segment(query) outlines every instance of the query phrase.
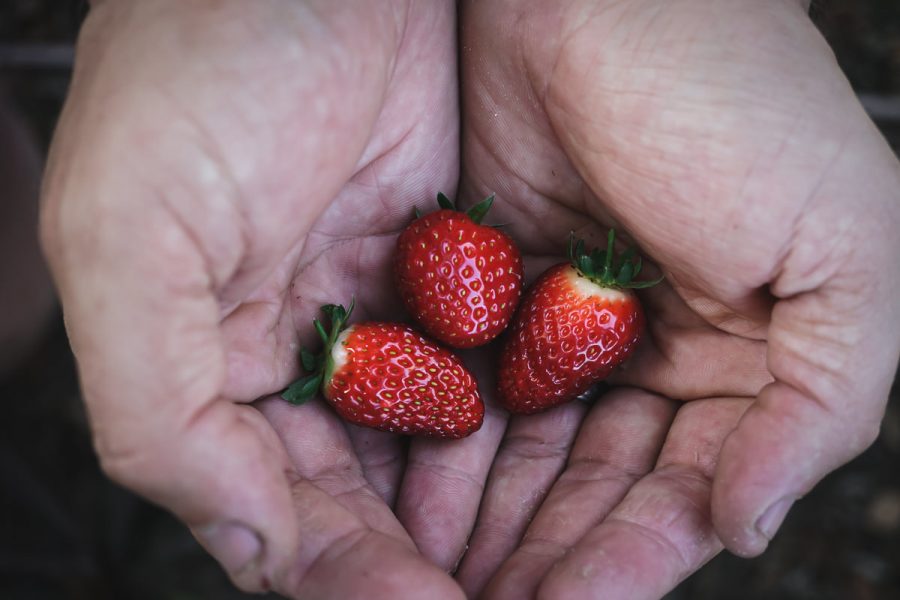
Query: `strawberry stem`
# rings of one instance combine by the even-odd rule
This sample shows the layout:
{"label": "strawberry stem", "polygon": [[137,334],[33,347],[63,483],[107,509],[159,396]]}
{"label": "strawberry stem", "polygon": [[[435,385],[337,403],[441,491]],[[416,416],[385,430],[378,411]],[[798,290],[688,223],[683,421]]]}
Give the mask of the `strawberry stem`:
{"label": "strawberry stem", "polygon": [[584,241],[575,237],[574,232],[570,233],[568,248],[568,257],[574,268],[578,270],[580,274],[600,286],[618,289],[640,289],[650,287],[662,281],[663,277],[650,281],[634,281],[635,277],[640,273],[642,265],[641,257],[637,256],[634,248],[629,248],[617,256],[615,252],[615,230],[611,228],[608,233],[606,250],[602,251],[597,247],[590,252],[586,251]]}
{"label": "strawberry stem", "polygon": [[611,228],[608,233],[607,247],[604,260],[603,273],[603,277],[606,279],[610,278],[612,270],[612,265],[614,253],[614,246],[615,234],[614,229]]}
{"label": "strawberry stem", "polygon": [[315,354],[301,347],[300,360],[303,369],[308,374],[298,379],[281,392],[281,398],[293,404],[303,404],[317,394],[323,383],[331,379],[334,367],[332,356],[332,349],[339,335],[344,328],[355,306],[355,299],[351,299],[350,307],[346,309],[341,305],[328,304],[320,308],[330,322],[328,332],[318,319],[313,320],[314,327],[322,340],[324,346],[321,353]]}
{"label": "strawberry stem", "polygon": [[329,337],[325,331],[322,325],[318,320],[319,319],[314,319],[313,322],[314,326],[322,341],[327,344]]}

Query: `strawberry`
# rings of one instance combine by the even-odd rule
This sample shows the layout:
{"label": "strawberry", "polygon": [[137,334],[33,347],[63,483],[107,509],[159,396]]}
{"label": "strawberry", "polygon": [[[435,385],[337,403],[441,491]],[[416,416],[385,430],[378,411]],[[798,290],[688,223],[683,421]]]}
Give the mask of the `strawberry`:
{"label": "strawberry", "polygon": [[520,298],[524,275],[521,256],[511,239],[500,230],[480,224],[493,202],[493,195],[464,213],[456,210],[452,202],[442,194],[437,194],[440,210],[417,218],[399,235],[394,262],[394,276],[401,297],[408,311],[426,333],[454,348],[471,348],[485,344],[501,333],[510,321]]}
{"label": "strawberry", "polygon": [[638,342],[644,319],[639,300],[631,289],[649,287],[659,281],[633,281],[641,269],[641,261],[631,248],[618,257],[614,253],[614,230],[609,230],[607,251],[594,250],[591,254],[585,253],[583,241],[569,243],[569,262],[555,265],[543,273],[526,294],[510,328],[500,355],[498,383],[499,398],[502,405],[512,413],[528,414],[542,411],[574,399],[607,375],[630,355]]}
{"label": "strawberry", "polygon": [[281,397],[298,405],[314,396],[319,389],[341,417],[354,424],[397,433],[443,438],[462,438],[479,429],[483,421],[484,408],[475,379],[454,354],[404,324],[371,322],[345,326],[353,307],[352,302],[348,311],[338,304],[321,307],[332,324],[328,333],[317,319],[313,322],[324,344],[324,351],[318,356],[301,349],[301,359],[304,369],[310,373],[285,390]]}

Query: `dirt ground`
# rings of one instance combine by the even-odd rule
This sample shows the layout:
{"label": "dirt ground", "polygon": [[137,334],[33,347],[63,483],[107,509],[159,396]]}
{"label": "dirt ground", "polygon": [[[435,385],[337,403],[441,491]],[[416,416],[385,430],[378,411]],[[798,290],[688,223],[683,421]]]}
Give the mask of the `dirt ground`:
{"label": "dirt ground", "polygon": [[[79,396],[74,366],[60,318],[56,317],[34,353],[15,372],[0,381],[0,398],[7,411],[0,423],[0,597],[15,600],[143,600],[235,599],[248,597],[234,590],[216,565],[172,517],[106,480],[97,467]],[[701,599],[881,600],[900,597],[900,388],[895,384],[880,438],[865,454],[832,474],[792,509],[780,533],[763,556],[749,561],[722,554],[667,596],[672,600]],[[3,0],[0,4],[0,93],[5,89],[45,146],[49,138],[69,79],[68,52],[86,8],[84,0]],[[895,0],[869,0],[852,2],[814,2],[813,13],[856,89],[872,102],[874,117],[895,148],[900,148],[900,100],[884,99],[900,93],[900,4]],[[57,44],[37,58],[9,54],[10,44]]]}

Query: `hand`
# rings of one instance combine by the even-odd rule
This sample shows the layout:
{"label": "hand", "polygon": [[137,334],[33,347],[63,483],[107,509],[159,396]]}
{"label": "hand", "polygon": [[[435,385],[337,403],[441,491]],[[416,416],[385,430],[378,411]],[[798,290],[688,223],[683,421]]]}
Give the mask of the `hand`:
{"label": "hand", "polygon": [[[441,190],[453,194],[458,173],[458,124],[453,3],[358,3],[350,9],[331,2],[97,1],[81,34],[74,82],[54,143],[45,188],[42,235],[62,299],[102,466],[113,478],[168,508],[186,522],[244,590],[272,588],[290,597],[459,597],[459,588],[421,555],[390,509],[403,469],[399,439],[345,426],[319,402],[295,409],[278,400],[263,401],[258,409],[245,403],[285,387],[298,373],[298,344],[312,342],[311,320],[323,303],[357,300],[359,316],[389,317],[396,304],[386,271],[396,232],[412,216],[413,204]],[[416,477],[404,487],[416,494]]]}
{"label": "hand", "polygon": [[577,402],[538,417],[513,418],[493,466],[470,547],[456,577],[471,596],[484,589],[488,598],[591,598],[658,598],[725,547],[745,557],[761,553],[791,505],[827,473],[862,451],[876,436],[900,349],[898,242],[900,172],[896,160],[862,110],[800,2],[785,0],[559,3],[511,0],[491,3],[465,2],[461,11],[464,130],[462,196],[494,191],[516,238],[531,256],[557,255],[570,229],[602,241],[603,228],[614,224],[629,234],[666,274],[666,283],[643,295],[649,317],[647,337],[631,363],[613,381],[625,387],[603,397],[590,409]]}

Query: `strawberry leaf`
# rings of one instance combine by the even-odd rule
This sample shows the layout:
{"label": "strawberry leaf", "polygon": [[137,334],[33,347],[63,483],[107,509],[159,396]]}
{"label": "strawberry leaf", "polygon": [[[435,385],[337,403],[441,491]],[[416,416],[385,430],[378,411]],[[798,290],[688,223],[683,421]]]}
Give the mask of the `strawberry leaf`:
{"label": "strawberry leaf", "polygon": [[437,195],[437,200],[440,208],[447,210],[456,210],[455,204],[445,195],[441,191]]}
{"label": "strawberry leaf", "polygon": [[634,247],[629,247],[618,256],[619,257],[614,257],[613,272],[619,272],[623,266],[627,263],[632,262],[635,256],[636,251]]}
{"label": "strawberry leaf", "polygon": [[633,274],[633,268],[632,263],[626,262],[621,268],[617,276],[616,280],[616,284],[623,287],[627,286],[631,281]]}
{"label": "strawberry leaf", "polygon": [[597,273],[600,265],[604,264],[605,260],[605,253],[599,249],[595,249],[590,253],[591,265],[590,273]]}
{"label": "strawberry leaf", "polygon": [[292,404],[299,405],[304,403],[313,397],[317,393],[322,381],[323,376],[320,372],[300,379],[292,384],[282,392],[281,397]]}
{"label": "strawberry leaf", "polygon": [[473,222],[479,225],[490,209],[495,198],[493,193],[484,200],[470,208],[466,213]]}
{"label": "strawberry leaf", "polygon": [[312,372],[316,370],[317,365],[317,361],[316,357],[313,353],[309,351],[304,348],[301,348],[300,356],[301,358],[301,363],[305,371]]}
{"label": "strawberry leaf", "polygon": [[582,254],[578,259],[578,267],[581,272],[587,275],[593,271],[593,263],[591,257],[587,255]]}
{"label": "strawberry leaf", "polygon": [[313,324],[316,330],[323,342],[323,343],[327,344],[329,337],[321,323],[318,319],[314,319]]}

